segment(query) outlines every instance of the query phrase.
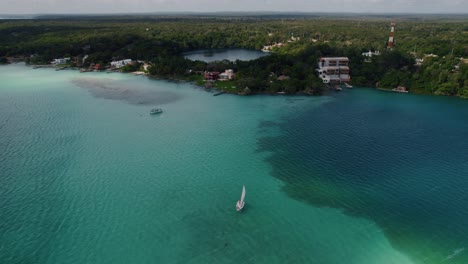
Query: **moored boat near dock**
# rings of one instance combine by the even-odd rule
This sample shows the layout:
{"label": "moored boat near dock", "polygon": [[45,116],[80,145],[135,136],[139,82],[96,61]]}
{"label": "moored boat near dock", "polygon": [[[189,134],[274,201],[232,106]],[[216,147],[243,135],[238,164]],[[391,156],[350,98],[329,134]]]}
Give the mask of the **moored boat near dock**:
{"label": "moored boat near dock", "polygon": [[160,108],[153,108],[152,110],[151,108],[150,115],[159,114],[163,112],[164,111]]}

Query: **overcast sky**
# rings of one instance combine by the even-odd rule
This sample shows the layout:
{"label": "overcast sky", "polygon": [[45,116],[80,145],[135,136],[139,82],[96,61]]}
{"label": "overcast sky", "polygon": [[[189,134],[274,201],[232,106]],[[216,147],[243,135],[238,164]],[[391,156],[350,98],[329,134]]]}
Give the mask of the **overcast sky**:
{"label": "overcast sky", "polygon": [[237,11],[276,11],[327,12],[373,12],[377,13],[388,12],[423,13],[468,13],[468,0],[354,0],[0,0],[0,14],[27,14],[50,13],[124,13],[147,12],[181,12],[185,11],[196,12]]}

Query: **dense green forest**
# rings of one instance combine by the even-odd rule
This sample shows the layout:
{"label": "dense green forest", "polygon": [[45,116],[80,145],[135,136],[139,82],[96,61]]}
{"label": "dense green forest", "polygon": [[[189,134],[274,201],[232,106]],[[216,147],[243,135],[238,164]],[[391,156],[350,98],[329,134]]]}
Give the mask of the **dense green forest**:
{"label": "dense green forest", "polygon": [[[275,92],[282,91],[287,93],[306,92],[312,94],[320,94],[324,88],[315,71],[318,60],[321,56],[349,56],[352,79],[351,85],[390,88],[405,86],[412,92],[468,97],[468,64],[459,58],[468,58],[468,17],[462,15],[441,17],[433,16],[323,16],[322,15],[249,16],[122,16],[55,18],[46,18],[30,20],[0,20],[0,62],[6,61],[5,57],[19,56],[25,58],[28,63],[46,64],[55,58],[88,56],[83,66],[93,63],[109,64],[112,60],[129,58],[148,62],[152,65],[148,70],[150,74],[166,78],[201,79],[192,75],[196,71],[235,69],[236,77],[229,87],[221,85],[217,86],[232,92],[243,92],[247,86],[249,92]],[[269,55],[253,61],[222,62],[208,63],[184,59],[180,54],[185,51],[214,48],[237,48],[260,49],[264,46],[280,42],[289,44]],[[391,20],[396,22],[395,38],[397,46],[391,51],[386,49]],[[382,54],[366,61],[361,52],[378,49]],[[415,58],[424,59],[421,65],[415,65]],[[285,80],[277,80],[280,75],[290,76]],[[292,36],[298,40],[289,43]],[[423,56],[431,53],[438,56]]]}

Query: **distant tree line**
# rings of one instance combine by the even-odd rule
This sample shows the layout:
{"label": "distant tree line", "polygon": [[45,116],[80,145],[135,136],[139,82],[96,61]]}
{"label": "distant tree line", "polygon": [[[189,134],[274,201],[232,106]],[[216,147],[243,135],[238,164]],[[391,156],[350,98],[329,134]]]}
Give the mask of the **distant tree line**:
{"label": "distant tree line", "polygon": [[[351,83],[358,86],[375,86],[386,88],[405,86],[413,92],[468,97],[467,66],[459,58],[468,58],[468,29],[465,19],[442,20],[438,19],[417,20],[401,18],[397,23],[395,37],[397,46],[392,52],[385,49],[390,19],[373,17],[363,18],[271,18],[265,17],[259,18],[187,17],[183,18],[139,19],[105,17],[97,19],[87,18],[0,21],[0,63],[5,62],[8,56],[25,56],[28,63],[46,64],[55,58],[88,56],[83,66],[93,63],[107,64],[113,60],[129,58],[150,62],[149,74],[172,78],[188,78],[196,72],[208,70],[219,71],[231,68],[237,72],[233,85],[238,92],[247,87],[252,92],[283,92],[288,93],[305,92],[319,95],[324,87],[314,71],[320,56],[349,56],[352,79]],[[280,42],[288,44],[271,55],[252,61],[223,62],[209,63],[184,59],[180,54],[185,51],[214,48],[237,48],[260,49],[265,45]],[[382,54],[366,61],[361,53],[370,50],[380,50]],[[438,57],[426,57],[421,66],[415,66],[415,59],[431,53]]]}

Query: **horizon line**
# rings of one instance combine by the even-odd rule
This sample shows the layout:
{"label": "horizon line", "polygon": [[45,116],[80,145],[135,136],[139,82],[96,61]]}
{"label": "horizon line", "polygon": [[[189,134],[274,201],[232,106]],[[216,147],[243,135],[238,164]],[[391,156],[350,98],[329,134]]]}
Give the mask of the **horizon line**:
{"label": "horizon line", "polygon": [[104,12],[76,13],[71,12],[35,13],[18,13],[4,14],[0,13],[0,16],[30,16],[53,15],[147,15],[170,14],[239,14],[368,14],[387,15],[391,14],[404,15],[468,15],[468,12],[397,12],[369,11],[360,12],[344,11],[156,11],[152,12]]}

